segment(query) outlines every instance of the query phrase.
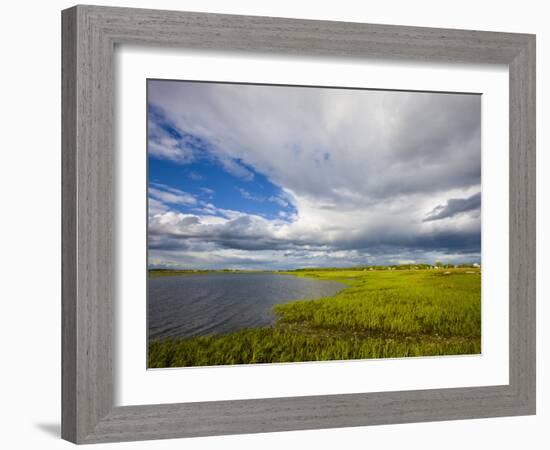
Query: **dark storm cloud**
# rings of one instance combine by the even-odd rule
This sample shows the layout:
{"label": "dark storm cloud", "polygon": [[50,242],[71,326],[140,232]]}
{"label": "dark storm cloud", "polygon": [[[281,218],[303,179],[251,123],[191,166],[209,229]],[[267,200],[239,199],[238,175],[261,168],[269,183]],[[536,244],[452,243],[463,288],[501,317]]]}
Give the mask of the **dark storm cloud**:
{"label": "dark storm cloud", "polygon": [[436,206],[428,215],[424,220],[424,222],[439,220],[452,217],[458,214],[470,211],[480,210],[481,206],[481,193],[477,193],[470,197],[461,199],[459,198],[455,198],[447,200],[446,204]]}

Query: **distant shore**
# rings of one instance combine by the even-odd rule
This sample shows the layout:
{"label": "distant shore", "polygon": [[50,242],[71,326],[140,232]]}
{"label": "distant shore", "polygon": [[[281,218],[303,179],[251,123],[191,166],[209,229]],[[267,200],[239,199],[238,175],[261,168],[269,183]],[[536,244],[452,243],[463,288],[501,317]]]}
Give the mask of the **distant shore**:
{"label": "distant shore", "polygon": [[245,270],[223,269],[216,270],[204,269],[185,269],[181,270],[163,269],[149,269],[148,273],[150,277],[175,276],[192,275],[221,274],[240,273],[238,274],[255,273],[269,273],[273,271],[261,270]]}
{"label": "distant shore", "polygon": [[308,268],[286,269],[277,270],[259,269],[178,269],[152,268],[147,271],[150,277],[211,274],[222,273],[224,274],[231,273],[241,274],[252,273],[300,274],[306,272],[327,272],[350,271],[369,271],[392,270],[432,270],[455,269],[469,269],[480,270],[480,264],[445,264],[437,263],[433,265],[429,264],[412,264],[390,265],[357,266],[349,267],[336,267],[318,268],[314,267]]}

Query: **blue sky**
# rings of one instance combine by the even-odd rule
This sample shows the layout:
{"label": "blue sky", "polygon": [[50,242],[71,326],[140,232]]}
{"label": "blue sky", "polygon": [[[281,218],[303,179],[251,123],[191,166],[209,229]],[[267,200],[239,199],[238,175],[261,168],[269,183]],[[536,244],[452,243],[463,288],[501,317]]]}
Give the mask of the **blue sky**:
{"label": "blue sky", "polygon": [[150,195],[154,200],[161,192],[172,189],[172,194],[177,190],[189,194],[195,198],[197,202],[182,202],[170,203],[172,210],[190,214],[201,212],[205,205],[215,204],[218,209],[239,211],[272,219],[290,218],[296,211],[280,187],[273,184],[267,177],[239,159],[232,161],[230,166],[217,158],[210,144],[201,138],[179,130],[160,109],[149,103],[148,112],[149,129],[160,131],[148,133],[149,145],[153,146],[161,143],[164,137],[169,136],[179,142],[185,142],[185,146],[193,156],[183,164],[179,161],[159,156],[151,151],[148,155],[148,179]]}
{"label": "blue sky", "polygon": [[480,96],[245,85],[149,80],[148,117],[149,264],[153,267],[283,269],[300,267],[445,261],[456,262],[480,262]]}

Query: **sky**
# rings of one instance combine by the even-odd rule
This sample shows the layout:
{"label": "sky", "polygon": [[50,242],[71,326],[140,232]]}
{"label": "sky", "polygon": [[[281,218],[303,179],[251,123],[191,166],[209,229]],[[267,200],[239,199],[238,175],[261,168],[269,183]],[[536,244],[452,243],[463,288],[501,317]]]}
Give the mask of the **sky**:
{"label": "sky", "polygon": [[305,267],[339,267],[443,262],[455,264],[481,262],[481,96],[473,94],[459,94],[210,83],[179,81],[148,80],[148,262],[150,267],[189,269],[289,269]]}

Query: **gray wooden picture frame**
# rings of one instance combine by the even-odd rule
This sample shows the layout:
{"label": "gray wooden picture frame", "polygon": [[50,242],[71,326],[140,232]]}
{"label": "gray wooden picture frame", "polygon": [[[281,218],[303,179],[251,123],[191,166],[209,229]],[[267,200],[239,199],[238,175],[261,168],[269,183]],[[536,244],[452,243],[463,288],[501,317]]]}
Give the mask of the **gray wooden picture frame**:
{"label": "gray wooden picture frame", "polygon": [[[76,6],[62,12],[62,404],[62,438],[77,443],[86,443],[265,432],[535,414],[535,35],[257,17],[89,6]],[[509,164],[510,174],[509,197],[510,262],[509,299],[509,384],[496,386],[278,398],[114,407],[112,358],[115,269],[113,258],[114,231],[113,54],[116,44],[143,44],[198,49],[357,58],[371,57],[430,61],[505,64],[509,67]]]}

